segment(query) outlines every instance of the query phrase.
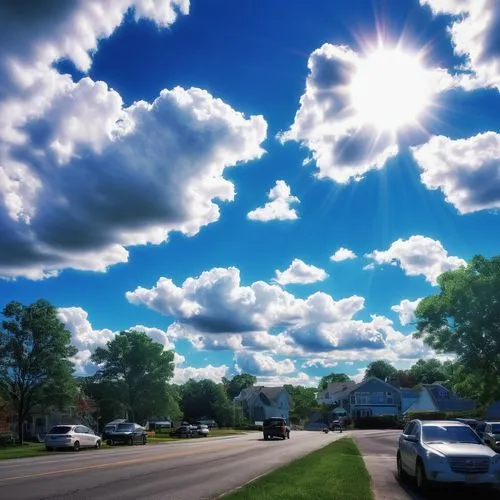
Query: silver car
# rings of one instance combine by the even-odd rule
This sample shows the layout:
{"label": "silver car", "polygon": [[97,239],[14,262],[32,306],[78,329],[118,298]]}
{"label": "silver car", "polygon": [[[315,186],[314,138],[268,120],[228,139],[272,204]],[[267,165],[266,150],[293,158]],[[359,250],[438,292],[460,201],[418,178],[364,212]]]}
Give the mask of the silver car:
{"label": "silver car", "polygon": [[45,440],[45,446],[47,451],[50,451],[61,448],[72,449],[77,452],[82,448],[101,448],[101,437],[94,434],[92,430],[85,426],[81,425],[58,425],[51,428],[46,435]]}
{"label": "silver car", "polygon": [[477,485],[500,485],[500,455],[484,444],[478,436],[468,425],[454,421],[429,421],[413,420],[408,423],[399,439],[399,444],[397,454],[397,467],[398,477],[402,479],[407,475],[414,476],[418,487],[424,491],[431,483],[461,483]]}
{"label": "silver car", "polygon": [[500,451],[500,422],[486,422],[483,437],[484,442],[494,450],[496,451]]}

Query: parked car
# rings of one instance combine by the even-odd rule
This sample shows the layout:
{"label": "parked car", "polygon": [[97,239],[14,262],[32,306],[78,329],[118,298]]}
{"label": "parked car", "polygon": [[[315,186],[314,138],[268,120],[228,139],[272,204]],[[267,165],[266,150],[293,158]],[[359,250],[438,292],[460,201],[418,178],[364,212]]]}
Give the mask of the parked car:
{"label": "parked car", "polygon": [[397,469],[398,477],[402,479],[407,475],[414,476],[418,487],[424,491],[431,483],[463,483],[475,485],[500,484],[500,455],[484,444],[475,432],[466,424],[455,421],[429,421],[413,420],[408,423],[399,439],[399,444],[397,454]]}
{"label": "parked car", "polygon": [[201,424],[197,426],[196,431],[200,437],[208,437],[210,431],[208,425]]}
{"label": "parked car", "polygon": [[145,445],[147,442],[147,432],[143,427],[135,423],[121,423],[116,426],[116,429],[109,434],[107,441],[107,445],[124,444],[133,445],[135,443]]}
{"label": "parked car", "polygon": [[290,428],[287,424],[286,419],[281,417],[274,417],[263,420],[263,432],[264,440],[268,440],[274,437],[280,437],[281,439],[285,439],[290,438]]}
{"label": "parked car", "polygon": [[170,433],[171,438],[172,437],[183,437],[185,438],[194,437],[196,428],[192,428],[195,426],[187,425],[182,425]]}
{"label": "parked car", "polygon": [[115,431],[118,424],[109,424],[105,425],[102,431],[101,436],[104,441],[106,441],[108,440],[110,435]]}
{"label": "parked car", "polygon": [[81,425],[58,425],[51,428],[46,435],[44,440],[46,449],[48,451],[64,448],[78,451],[82,448],[101,448],[101,437],[94,434],[92,430],[85,426]]}
{"label": "parked car", "polygon": [[483,439],[486,445],[490,446],[494,451],[500,451],[500,422],[485,422],[485,429]]}

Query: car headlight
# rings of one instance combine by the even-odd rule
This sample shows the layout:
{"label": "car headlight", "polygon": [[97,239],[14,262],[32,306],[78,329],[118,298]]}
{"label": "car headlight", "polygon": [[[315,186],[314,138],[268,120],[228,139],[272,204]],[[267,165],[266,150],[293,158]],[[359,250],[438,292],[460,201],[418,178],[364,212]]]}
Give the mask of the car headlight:
{"label": "car headlight", "polygon": [[445,463],[447,458],[437,453],[431,451],[427,451],[427,459],[434,462],[441,463]]}
{"label": "car headlight", "polygon": [[496,465],[500,463],[500,454],[496,454],[492,457],[491,462],[494,465]]}

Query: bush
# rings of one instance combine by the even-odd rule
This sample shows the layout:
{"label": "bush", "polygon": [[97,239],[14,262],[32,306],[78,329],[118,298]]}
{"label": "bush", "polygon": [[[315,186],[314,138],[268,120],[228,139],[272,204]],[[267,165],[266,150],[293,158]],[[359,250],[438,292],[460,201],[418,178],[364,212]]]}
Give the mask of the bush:
{"label": "bush", "polygon": [[4,433],[0,433],[0,446],[4,446],[11,445],[15,444],[15,438],[13,434],[9,432],[2,432]]}
{"label": "bush", "polygon": [[381,416],[362,417],[354,420],[354,427],[358,429],[396,429],[401,428],[397,417],[390,415],[383,415]]}

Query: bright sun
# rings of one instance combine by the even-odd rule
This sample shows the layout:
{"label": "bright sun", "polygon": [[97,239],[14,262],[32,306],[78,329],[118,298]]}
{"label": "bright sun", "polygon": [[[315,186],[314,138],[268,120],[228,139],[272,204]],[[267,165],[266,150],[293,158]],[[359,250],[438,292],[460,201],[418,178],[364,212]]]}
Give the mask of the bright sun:
{"label": "bright sun", "polygon": [[380,50],[359,61],[357,70],[350,85],[352,104],[362,122],[374,124],[380,131],[389,130],[394,132],[403,126],[418,122],[419,117],[430,103],[431,91],[429,73],[420,63],[418,56],[410,55],[396,49],[394,50]]}

